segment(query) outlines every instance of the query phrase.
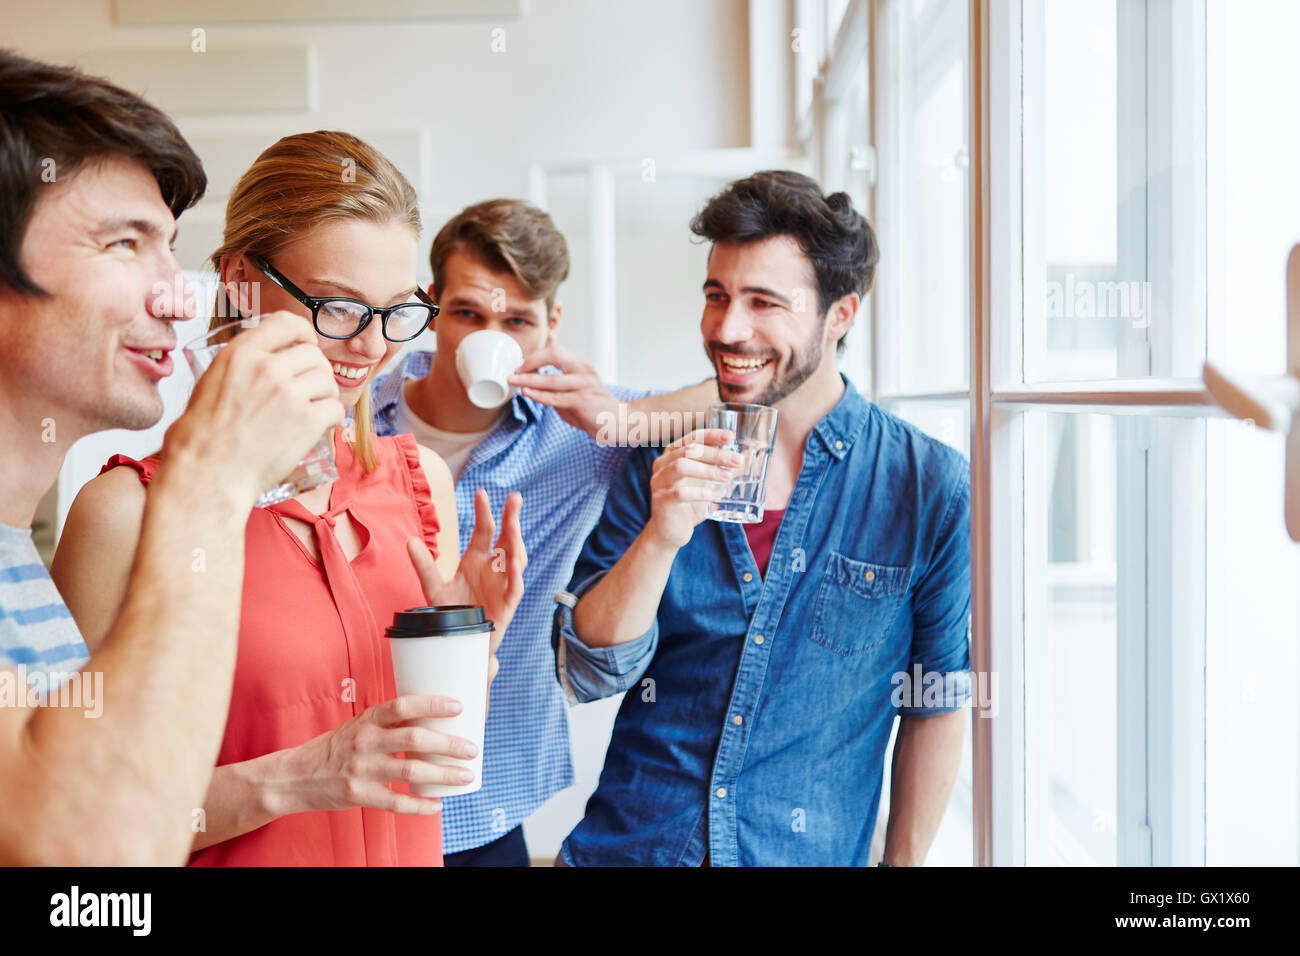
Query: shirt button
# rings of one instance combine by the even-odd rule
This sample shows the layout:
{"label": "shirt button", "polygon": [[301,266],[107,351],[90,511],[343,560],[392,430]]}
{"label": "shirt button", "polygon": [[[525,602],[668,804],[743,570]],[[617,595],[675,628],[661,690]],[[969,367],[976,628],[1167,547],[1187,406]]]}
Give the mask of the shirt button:
{"label": "shirt button", "polygon": [[716,791],[716,796],[721,799],[726,797],[727,792],[726,788],[719,787]]}
{"label": "shirt button", "polygon": [[751,582],[753,577],[751,573],[747,572],[742,575],[742,580],[747,583]]}
{"label": "shirt button", "polygon": [[838,450],[842,450],[843,446],[843,442],[838,439],[835,443],[835,448]]}
{"label": "shirt button", "polygon": [[866,570],[864,574],[865,579],[868,581],[874,581],[875,577],[874,571],[870,570]]}
{"label": "shirt button", "polygon": [[754,636],[754,642],[761,645],[764,641],[764,635],[759,634]]}
{"label": "shirt button", "polygon": [[733,724],[739,726],[743,723],[743,719],[741,715],[735,715],[732,719]]}

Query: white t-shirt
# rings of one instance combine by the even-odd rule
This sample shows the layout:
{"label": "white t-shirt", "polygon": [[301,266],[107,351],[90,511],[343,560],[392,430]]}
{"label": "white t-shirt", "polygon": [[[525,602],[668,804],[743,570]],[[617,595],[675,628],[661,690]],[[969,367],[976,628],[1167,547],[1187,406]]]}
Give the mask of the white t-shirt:
{"label": "white t-shirt", "polygon": [[504,405],[496,420],[486,429],[471,433],[448,432],[430,425],[410,410],[406,397],[406,386],[411,383],[405,382],[398,392],[398,401],[395,409],[394,422],[395,433],[411,432],[418,444],[431,448],[446,462],[454,480],[458,480],[471,451],[497,427],[510,405]]}

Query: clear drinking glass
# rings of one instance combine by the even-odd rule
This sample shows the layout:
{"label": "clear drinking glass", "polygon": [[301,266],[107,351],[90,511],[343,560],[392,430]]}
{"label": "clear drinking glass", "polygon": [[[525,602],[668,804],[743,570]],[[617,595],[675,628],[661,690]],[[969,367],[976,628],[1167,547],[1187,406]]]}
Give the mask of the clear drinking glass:
{"label": "clear drinking glass", "polygon": [[710,503],[707,517],[714,520],[742,523],[759,523],[763,519],[768,464],[774,444],[779,411],[769,406],[735,403],[719,403],[708,406],[708,428],[728,429],[734,433],[734,441],[722,447],[741,454],[742,460],[732,481],[714,483],[726,487],[724,498]]}
{"label": "clear drinking glass", "polygon": [[[338,475],[335,463],[331,429],[325,433],[285,479],[261,495],[255,504],[259,507],[265,507],[288,499],[337,479]],[[255,320],[238,320],[219,327],[185,345],[183,352],[197,381],[210,366],[221,349],[228,345],[236,329],[254,327]]]}

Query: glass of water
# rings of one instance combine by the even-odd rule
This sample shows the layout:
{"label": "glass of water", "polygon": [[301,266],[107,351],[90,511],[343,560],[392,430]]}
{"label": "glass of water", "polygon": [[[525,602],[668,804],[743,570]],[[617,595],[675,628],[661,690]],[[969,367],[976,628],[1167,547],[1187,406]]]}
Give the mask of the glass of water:
{"label": "glass of water", "polygon": [[[338,475],[335,463],[331,429],[325,433],[285,479],[261,495],[256,502],[257,507],[266,507],[291,498],[337,479]],[[254,327],[256,320],[238,320],[221,326],[186,344],[183,352],[197,381],[210,366],[221,349],[228,345],[237,329]]]}
{"label": "glass of water", "polygon": [[726,490],[722,499],[710,503],[707,517],[714,520],[741,523],[759,523],[763,519],[768,464],[774,445],[778,414],[777,409],[768,406],[736,403],[716,403],[708,407],[707,427],[731,430],[735,439],[723,447],[741,455],[741,463],[735,470],[735,477],[728,482],[716,482]]}

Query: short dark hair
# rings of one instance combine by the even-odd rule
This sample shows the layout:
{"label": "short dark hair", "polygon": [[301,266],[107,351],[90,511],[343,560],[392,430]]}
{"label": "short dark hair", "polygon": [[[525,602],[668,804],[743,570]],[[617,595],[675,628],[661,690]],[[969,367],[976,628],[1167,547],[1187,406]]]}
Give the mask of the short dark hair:
{"label": "short dark hair", "polygon": [[[824,196],[818,184],[808,176],[788,170],[763,171],[731,184],[711,199],[690,223],[691,232],[714,243],[748,244],[779,236],[790,236],[812,263],[818,287],[818,313],[824,315],[834,302],[853,291],[864,297],[872,285],[879,252],[875,234],[867,220],[853,208],[851,198],[843,191]],[[836,348],[842,350],[845,337],[841,337]]]}
{"label": "short dark hair", "polygon": [[41,191],[46,162],[51,160],[58,180],[67,179],[88,162],[116,155],[139,161],[151,171],[173,216],[178,216],[201,198],[208,184],[200,161],[168,116],[136,95],[70,67],[49,65],[0,49],[0,283],[22,294],[41,296],[49,294],[22,272],[21,245]]}
{"label": "short dark hair", "polygon": [[505,271],[513,275],[528,296],[534,299],[545,299],[547,311],[553,307],[558,286],[567,278],[570,264],[566,240],[547,213],[525,201],[512,199],[495,199],[467,207],[444,225],[432,243],[430,261],[436,290],[441,297],[444,285],[446,261],[453,251],[463,251],[494,271]]}

